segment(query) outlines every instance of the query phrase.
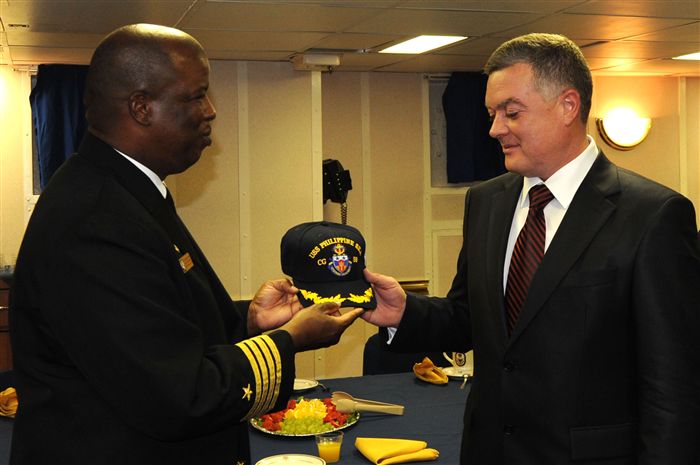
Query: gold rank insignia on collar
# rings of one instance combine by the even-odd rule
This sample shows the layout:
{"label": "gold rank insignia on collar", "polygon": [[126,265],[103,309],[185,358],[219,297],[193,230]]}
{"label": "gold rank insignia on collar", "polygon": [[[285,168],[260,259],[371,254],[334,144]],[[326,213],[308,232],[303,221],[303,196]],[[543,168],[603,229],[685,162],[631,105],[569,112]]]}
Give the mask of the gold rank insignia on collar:
{"label": "gold rank insignia on collar", "polygon": [[[189,253],[185,251],[185,253],[181,255],[178,259],[180,266],[183,271],[183,273],[187,273],[194,265],[193,261]],[[181,253],[177,245],[173,244],[174,248],[179,255]]]}

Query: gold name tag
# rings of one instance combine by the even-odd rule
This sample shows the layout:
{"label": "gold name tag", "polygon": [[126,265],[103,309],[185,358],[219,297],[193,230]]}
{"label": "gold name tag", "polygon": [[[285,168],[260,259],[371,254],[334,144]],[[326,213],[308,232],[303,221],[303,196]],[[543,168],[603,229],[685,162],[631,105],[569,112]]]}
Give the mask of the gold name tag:
{"label": "gold name tag", "polygon": [[179,258],[179,262],[181,267],[183,271],[183,273],[187,273],[194,265],[191,257],[189,253],[186,252],[186,253]]}

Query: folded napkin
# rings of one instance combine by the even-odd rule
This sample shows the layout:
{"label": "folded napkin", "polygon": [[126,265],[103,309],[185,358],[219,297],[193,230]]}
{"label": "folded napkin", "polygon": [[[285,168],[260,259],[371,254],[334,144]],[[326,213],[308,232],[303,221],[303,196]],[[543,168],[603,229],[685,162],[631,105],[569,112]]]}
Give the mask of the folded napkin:
{"label": "folded napkin", "polygon": [[448,377],[440,367],[435,366],[433,362],[427,357],[425,357],[422,362],[414,364],[413,371],[417,378],[430,383],[443,385],[448,383]]}
{"label": "folded napkin", "polygon": [[369,460],[373,463],[379,465],[386,465],[413,462],[428,461],[436,460],[440,453],[435,449],[427,448],[427,443],[423,441],[415,440],[383,438],[364,438],[358,437],[355,442],[355,447]]}
{"label": "folded napkin", "polygon": [[10,417],[14,418],[17,410],[18,404],[18,400],[17,396],[16,391],[13,387],[10,387],[1,392],[0,393],[0,416]]}

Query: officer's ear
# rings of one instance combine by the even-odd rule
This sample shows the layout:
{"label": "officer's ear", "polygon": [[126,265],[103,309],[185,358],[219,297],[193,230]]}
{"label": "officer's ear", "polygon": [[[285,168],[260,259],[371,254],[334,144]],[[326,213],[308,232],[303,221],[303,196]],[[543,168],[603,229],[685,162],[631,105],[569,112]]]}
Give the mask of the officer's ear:
{"label": "officer's ear", "polygon": [[138,91],[131,93],[128,99],[128,105],[129,113],[134,120],[139,124],[145,126],[150,125],[150,122],[152,111],[151,105],[152,101],[148,93],[144,91]]}

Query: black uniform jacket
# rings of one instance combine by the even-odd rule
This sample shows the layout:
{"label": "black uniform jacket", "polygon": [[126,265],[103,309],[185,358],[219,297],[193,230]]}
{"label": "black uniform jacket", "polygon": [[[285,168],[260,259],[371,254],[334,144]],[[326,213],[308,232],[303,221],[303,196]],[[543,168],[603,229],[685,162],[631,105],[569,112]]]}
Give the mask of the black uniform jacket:
{"label": "black uniform jacket", "polygon": [[249,464],[247,419],[264,411],[283,407],[291,392],[294,375],[294,352],[289,334],[283,331],[248,338],[246,322],[247,304],[237,305],[232,300],[170,205],[141,171],[99,139],[88,133],[79,151],[56,173],[36,205],[20,249],[10,298],[11,330],[19,402],[10,461],[15,464]]}

